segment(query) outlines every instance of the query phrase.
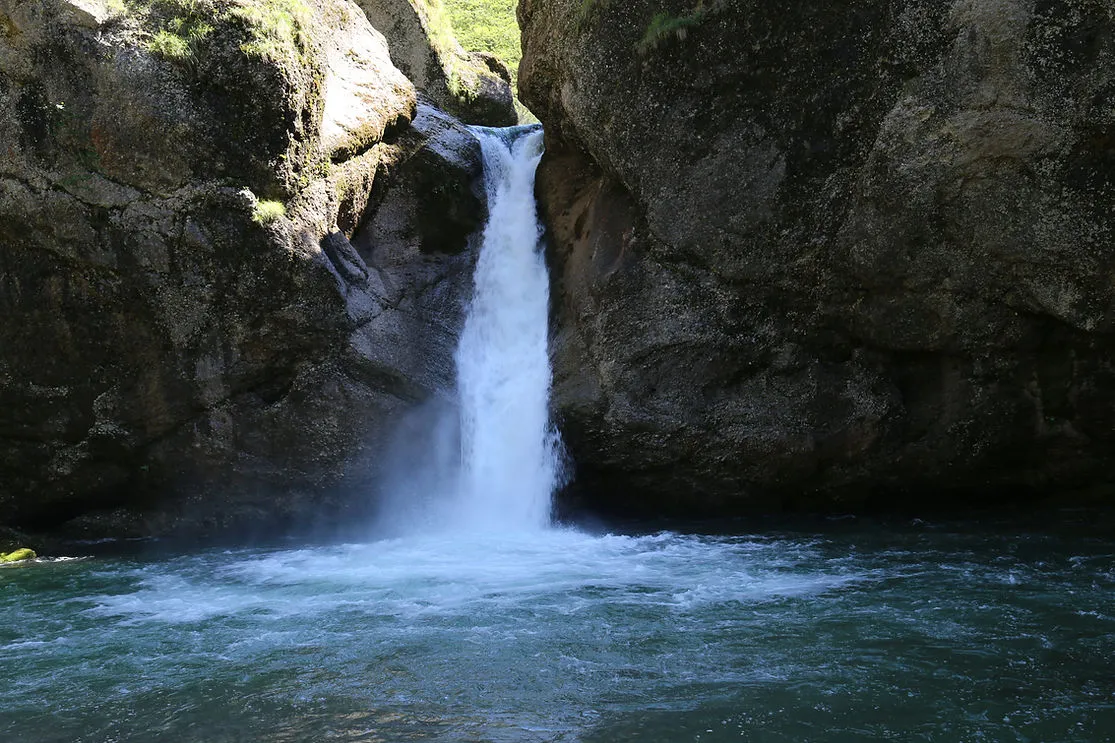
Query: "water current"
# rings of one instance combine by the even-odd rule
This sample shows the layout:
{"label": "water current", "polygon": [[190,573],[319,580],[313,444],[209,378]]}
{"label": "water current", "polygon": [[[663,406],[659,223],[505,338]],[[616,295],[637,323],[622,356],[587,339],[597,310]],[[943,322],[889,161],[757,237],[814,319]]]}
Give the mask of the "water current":
{"label": "water current", "polygon": [[22,743],[53,741],[662,741],[1106,741],[1115,739],[1115,540],[1097,530],[1070,534],[987,528],[977,523],[845,526],[736,535],[593,535],[558,529],[520,535],[420,536],[347,545],[240,549],[42,562],[0,568],[0,734]]}

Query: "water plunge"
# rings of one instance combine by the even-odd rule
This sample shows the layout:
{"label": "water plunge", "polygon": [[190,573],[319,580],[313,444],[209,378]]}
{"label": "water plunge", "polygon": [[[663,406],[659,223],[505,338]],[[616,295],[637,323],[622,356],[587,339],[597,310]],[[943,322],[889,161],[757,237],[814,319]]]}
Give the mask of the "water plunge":
{"label": "water plunge", "polygon": [[491,211],[457,359],[459,384],[404,423],[388,515],[407,536],[362,544],[296,549],[259,548],[0,566],[0,661],[7,683],[0,699],[0,729],[22,743],[156,739],[174,742],[373,740],[550,742],[805,740],[850,743],[866,740],[1108,740],[1115,723],[1110,658],[1115,651],[1115,543],[1110,515],[1081,514],[1065,533],[1038,534],[1031,525],[810,523],[807,531],[754,535],[595,536],[545,527],[558,468],[556,436],[548,420],[547,287],[531,193],[539,134],[483,132]]}
{"label": "water plunge", "polygon": [[457,382],[453,403],[423,411],[426,420],[410,427],[405,445],[393,456],[395,473],[389,480],[381,522],[388,530],[410,532],[441,528],[499,533],[542,529],[550,523],[551,501],[561,470],[560,439],[548,416],[551,375],[548,347],[549,284],[534,196],[535,171],[543,152],[543,133],[539,127],[473,128],[483,152],[489,218],[483,232],[473,283],[473,293],[455,355]]}

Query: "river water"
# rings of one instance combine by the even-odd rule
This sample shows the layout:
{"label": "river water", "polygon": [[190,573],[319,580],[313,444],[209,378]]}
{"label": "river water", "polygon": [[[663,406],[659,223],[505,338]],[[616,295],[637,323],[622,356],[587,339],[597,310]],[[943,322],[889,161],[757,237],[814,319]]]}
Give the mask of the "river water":
{"label": "river water", "polygon": [[965,524],[837,524],[818,529],[718,535],[685,534],[593,535],[558,528],[525,534],[415,537],[339,545],[255,548],[46,561],[0,568],[0,731],[11,741],[599,741],[1105,741],[1115,737],[1115,541],[1095,527],[1066,533]]}

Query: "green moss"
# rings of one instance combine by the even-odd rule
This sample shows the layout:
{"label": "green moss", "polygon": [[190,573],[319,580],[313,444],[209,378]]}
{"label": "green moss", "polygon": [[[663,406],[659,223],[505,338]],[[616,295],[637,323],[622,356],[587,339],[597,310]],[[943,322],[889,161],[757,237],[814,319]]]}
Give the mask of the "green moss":
{"label": "green moss", "polygon": [[290,59],[301,59],[308,45],[304,29],[311,11],[303,0],[259,0],[250,4],[236,6],[230,11],[231,15],[245,21],[251,31],[252,39],[241,46],[242,51],[250,55],[281,62]]}
{"label": "green moss", "polygon": [[680,16],[671,16],[665,13],[656,14],[652,19],[642,38],[636,45],[636,50],[641,54],[646,54],[667,42],[673,40],[683,41],[687,37],[689,30],[698,26],[703,21],[707,11],[700,3],[697,8],[691,14]]}
{"label": "green moss", "polygon": [[37,557],[36,553],[32,550],[27,548],[22,548],[6,554],[0,553],[0,563],[7,563],[23,561],[33,559]]}
{"label": "green moss", "polygon": [[285,206],[282,202],[274,200],[259,200],[253,209],[252,220],[258,224],[265,225],[270,224],[286,216],[286,210]]}
{"label": "green moss", "polygon": [[516,95],[513,100],[518,119],[518,124],[537,124],[541,123],[537,116],[526,107]]}

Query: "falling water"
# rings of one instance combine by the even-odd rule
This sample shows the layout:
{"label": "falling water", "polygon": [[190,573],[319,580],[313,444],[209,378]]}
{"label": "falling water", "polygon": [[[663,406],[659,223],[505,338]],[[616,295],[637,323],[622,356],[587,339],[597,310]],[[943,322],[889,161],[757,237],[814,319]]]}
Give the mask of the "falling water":
{"label": "falling water", "polygon": [[559,470],[558,438],[548,416],[551,375],[548,350],[548,313],[549,281],[540,243],[541,233],[534,197],[535,171],[542,154],[543,133],[539,128],[516,127],[509,129],[475,129],[483,151],[489,214],[475,271],[474,291],[456,353],[461,443],[461,466],[457,507],[459,524],[468,528],[500,531],[541,528],[549,524],[552,495]]}
{"label": "falling water", "polygon": [[561,470],[560,440],[549,418],[550,368],[548,348],[548,308],[549,286],[534,195],[535,170],[542,156],[543,134],[540,127],[473,128],[483,155],[489,219],[481,236],[472,292],[455,355],[457,388],[414,411],[402,424],[385,459],[387,466],[377,526],[385,535],[467,531],[502,534],[542,529],[550,523],[551,500]]}

